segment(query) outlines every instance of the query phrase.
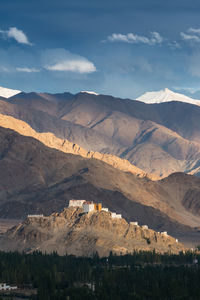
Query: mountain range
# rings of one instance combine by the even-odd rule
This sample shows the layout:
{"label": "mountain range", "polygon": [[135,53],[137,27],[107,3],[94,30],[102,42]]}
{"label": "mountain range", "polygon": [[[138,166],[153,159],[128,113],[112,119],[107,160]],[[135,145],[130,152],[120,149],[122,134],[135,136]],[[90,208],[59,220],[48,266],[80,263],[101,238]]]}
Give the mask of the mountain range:
{"label": "mountain range", "polygon": [[200,125],[199,121],[200,113],[200,107],[189,103],[174,101],[150,105],[139,101],[115,98],[111,96],[93,94],[93,93],[82,92],[75,95],[68,93],[59,94],[35,93],[20,93],[7,99],[0,101],[0,113],[9,115],[27,122],[34,129],[39,132],[52,132],[58,137],[66,139],[81,146],[87,150],[97,151],[103,153],[109,153],[128,160],[132,163],[146,172],[157,176],[164,177],[174,172],[184,172],[190,174],[194,174],[198,176],[199,172],[200,146]]}
{"label": "mountain range", "polygon": [[[198,230],[200,209],[199,199],[200,191],[199,167],[200,145],[199,126],[200,108],[196,105],[175,101],[157,104],[146,104],[139,101],[115,98],[111,96],[97,95],[93,93],[82,92],[75,95],[68,93],[61,94],[33,93],[21,93],[0,101],[0,168],[5,171],[0,174],[0,218],[24,218],[30,213],[39,213],[50,214],[56,211],[61,211],[68,203],[70,199],[83,199],[101,202],[112,211],[120,212],[128,221],[136,220],[141,224],[146,224],[154,230],[166,230],[171,234],[190,244],[196,243],[200,239]],[[188,175],[180,172],[193,173],[198,176]],[[191,122],[185,122],[186,118]]]}
{"label": "mountain range", "polygon": [[173,235],[178,236],[197,233],[194,228],[199,226],[199,207],[200,179],[181,173],[175,173],[165,179],[153,182],[145,173],[131,165],[128,161],[117,159],[111,155],[88,152],[77,145],[60,139],[49,133],[37,133],[24,122],[9,116],[0,115],[0,168],[5,171],[0,174],[0,217],[21,219],[32,213],[40,213],[49,214],[62,209],[67,205],[70,199],[82,198],[91,201],[98,201],[111,210],[121,213],[128,221],[135,220],[156,230],[166,230]]}

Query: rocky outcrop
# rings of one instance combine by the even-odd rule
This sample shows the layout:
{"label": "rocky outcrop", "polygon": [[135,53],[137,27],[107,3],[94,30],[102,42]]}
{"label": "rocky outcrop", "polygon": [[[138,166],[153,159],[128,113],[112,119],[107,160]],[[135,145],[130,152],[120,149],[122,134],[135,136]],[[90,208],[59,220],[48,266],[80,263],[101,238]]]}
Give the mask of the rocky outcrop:
{"label": "rocky outcrop", "polygon": [[97,251],[102,256],[108,256],[110,251],[117,254],[124,254],[133,252],[135,250],[155,250],[161,253],[167,252],[176,253],[185,250],[185,247],[174,238],[164,233],[158,233],[153,230],[129,223],[123,218],[119,219],[111,217],[111,213],[103,211],[84,214],[82,208],[69,207],[64,209],[61,213],[54,213],[47,217],[29,217],[22,223],[11,229],[1,238],[0,249],[8,251],[15,250],[30,252],[37,250],[49,253],[56,250],[60,255],[64,255],[65,253],[77,255],[78,256],[83,255],[90,256]]}

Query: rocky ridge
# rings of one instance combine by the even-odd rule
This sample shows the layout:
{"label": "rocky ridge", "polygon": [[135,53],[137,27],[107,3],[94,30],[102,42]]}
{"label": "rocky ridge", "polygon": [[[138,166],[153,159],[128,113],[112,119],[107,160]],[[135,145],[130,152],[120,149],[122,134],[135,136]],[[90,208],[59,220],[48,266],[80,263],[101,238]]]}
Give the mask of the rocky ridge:
{"label": "rocky ridge", "polygon": [[[77,144],[88,151],[107,153],[117,156],[128,161],[149,174],[154,174],[163,178],[174,172],[183,172],[200,176],[199,162],[200,156],[200,143],[199,126],[200,106],[178,101],[173,101],[157,104],[145,104],[144,102],[125,99],[116,98],[104,95],[96,95],[85,93],[80,93],[73,95],[68,93],[58,94],[36,93],[21,93],[14,96],[5,101],[0,101],[0,113],[11,115],[26,122],[37,131],[42,132],[52,132],[60,138],[69,140],[73,143]],[[191,122],[184,122],[187,118]],[[170,99],[175,100],[174,96]]]}
{"label": "rocky ridge", "polygon": [[84,214],[82,208],[72,207],[64,209],[61,213],[54,213],[48,217],[38,216],[28,216],[25,221],[9,230],[1,237],[0,250],[12,251],[15,250],[29,252],[36,250],[47,252],[57,251],[59,255],[64,255],[65,253],[77,255],[78,256],[83,255],[90,256],[97,251],[100,256],[108,256],[110,251],[117,254],[124,254],[133,252],[135,250],[152,250],[156,249],[157,252],[163,253],[167,252],[176,253],[185,250],[185,247],[174,238],[164,233],[159,233],[145,227],[141,227],[132,223],[128,223],[125,219],[112,218],[110,212],[103,211]]}
{"label": "rocky ridge", "polygon": [[154,180],[158,180],[159,177],[155,176],[152,174],[148,174],[132,164],[128,160],[122,159],[118,157],[111,154],[106,154],[93,151],[88,151],[82,148],[78,145],[70,142],[66,140],[58,138],[53,134],[48,132],[49,133],[38,133],[33,129],[26,123],[22,121],[6,115],[0,114],[0,126],[6,128],[12,129],[22,135],[32,137],[38,140],[48,147],[56,149],[65,153],[69,153],[81,156],[85,158],[92,158],[100,160],[120,170],[125,172],[129,172],[141,178],[145,177]]}

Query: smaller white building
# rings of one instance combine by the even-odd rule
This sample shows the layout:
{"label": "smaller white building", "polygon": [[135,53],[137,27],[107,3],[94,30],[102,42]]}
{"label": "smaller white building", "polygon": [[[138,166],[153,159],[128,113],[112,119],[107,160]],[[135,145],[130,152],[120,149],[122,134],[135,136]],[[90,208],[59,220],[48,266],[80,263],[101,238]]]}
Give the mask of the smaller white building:
{"label": "smaller white building", "polygon": [[100,210],[108,212],[109,211],[108,208],[104,208],[104,207]]}
{"label": "smaller white building", "polygon": [[121,219],[122,218],[121,214],[116,214],[115,212],[111,212],[111,216],[112,218],[116,218]]}
{"label": "smaller white building", "polygon": [[86,203],[86,200],[77,200],[71,199],[73,200],[69,200],[69,207],[82,207],[85,201]]}
{"label": "smaller white building", "polygon": [[111,211],[111,216],[112,218],[116,218],[116,213],[112,212]]}
{"label": "smaller white building", "polygon": [[31,215],[29,213],[28,218],[43,218],[45,216],[43,214],[39,214]]}
{"label": "smaller white building", "polygon": [[121,214],[116,214],[116,218],[121,219],[122,218]]}
{"label": "smaller white building", "polygon": [[143,225],[142,228],[144,229],[148,229],[148,226],[147,225]]}
{"label": "smaller white building", "polygon": [[12,286],[8,285],[5,283],[0,283],[0,290],[6,290],[4,291],[9,290],[16,290],[17,288],[17,286]]}
{"label": "smaller white building", "polygon": [[85,201],[83,204],[83,209],[84,213],[88,213],[94,211],[94,203],[89,201]]}
{"label": "smaller white building", "polygon": [[138,223],[139,222],[130,222],[130,225],[139,226]]}
{"label": "smaller white building", "polygon": [[167,231],[165,231],[160,233],[163,234],[161,235],[168,236]]}
{"label": "smaller white building", "polygon": [[178,243],[178,239],[176,239],[176,243]]}

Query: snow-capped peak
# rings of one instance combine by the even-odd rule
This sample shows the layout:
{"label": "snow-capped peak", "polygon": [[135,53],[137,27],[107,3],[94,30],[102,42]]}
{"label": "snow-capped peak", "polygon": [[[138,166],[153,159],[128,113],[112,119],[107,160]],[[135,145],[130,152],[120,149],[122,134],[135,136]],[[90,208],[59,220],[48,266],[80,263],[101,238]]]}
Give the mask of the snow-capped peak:
{"label": "snow-capped peak", "polygon": [[136,100],[141,101],[148,104],[159,103],[161,103],[173,101],[178,101],[192,104],[200,106],[200,100],[194,99],[182,94],[178,93],[176,93],[167,88],[164,89],[164,90],[149,92],[147,92],[136,99]]}
{"label": "snow-capped peak", "polygon": [[93,91],[81,91],[81,93],[93,94],[94,95],[99,95],[99,94]]}
{"label": "snow-capped peak", "polygon": [[0,87],[0,96],[5,98],[9,98],[21,92],[22,91],[10,89],[2,87]]}

